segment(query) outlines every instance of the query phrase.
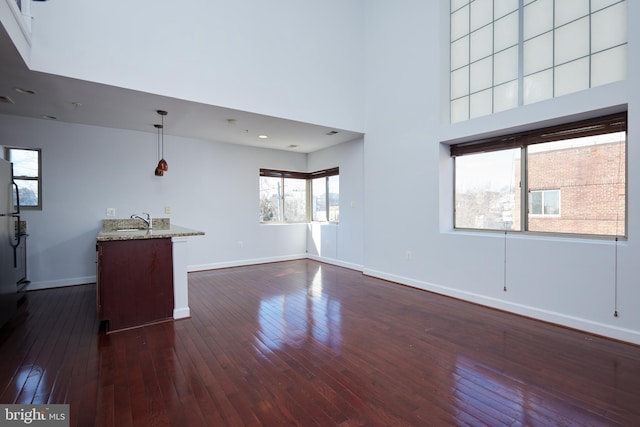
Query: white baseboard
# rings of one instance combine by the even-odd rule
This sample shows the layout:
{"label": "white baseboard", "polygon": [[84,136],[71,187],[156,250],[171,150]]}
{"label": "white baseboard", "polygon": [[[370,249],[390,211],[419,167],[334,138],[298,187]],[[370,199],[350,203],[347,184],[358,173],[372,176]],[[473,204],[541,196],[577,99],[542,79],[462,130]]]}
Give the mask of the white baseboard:
{"label": "white baseboard", "polygon": [[173,318],[177,320],[178,319],[182,319],[191,317],[190,313],[190,309],[191,308],[188,307],[184,308],[175,308],[173,312]]}
{"label": "white baseboard", "polygon": [[96,283],[96,276],[83,276],[85,277],[69,278],[56,280],[44,281],[32,281],[27,285],[22,289],[27,291],[52,288],[72,286],[85,284]]}
{"label": "white baseboard", "polygon": [[258,258],[254,259],[228,261],[208,264],[192,265],[187,267],[187,272],[192,272],[208,270],[212,270],[226,268],[268,263],[303,259],[308,256],[305,254],[298,254],[300,255],[295,255],[275,257]]}
{"label": "white baseboard", "polygon": [[307,254],[307,258],[317,261],[342,267],[362,272],[363,270],[363,266],[358,264],[350,263],[334,259],[324,257],[315,255]]}

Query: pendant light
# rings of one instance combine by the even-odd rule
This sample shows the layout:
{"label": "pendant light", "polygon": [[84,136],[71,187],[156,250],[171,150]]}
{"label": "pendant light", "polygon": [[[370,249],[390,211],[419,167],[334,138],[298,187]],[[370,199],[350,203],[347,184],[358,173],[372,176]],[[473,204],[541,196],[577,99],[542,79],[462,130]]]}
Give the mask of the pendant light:
{"label": "pendant light", "polygon": [[159,148],[158,153],[159,161],[155,173],[156,176],[162,176],[164,172],[168,171],[168,165],[163,156],[164,154],[164,130],[163,132],[164,124],[164,116],[168,115],[167,111],[161,110],[157,110],[157,112],[161,117],[161,125],[153,125],[158,128],[158,135],[159,143],[158,141]]}
{"label": "pendant light", "polygon": [[[160,159],[161,143],[161,139],[160,134],[161,130],[164,126],[160,124],[154,124],[154,126],[157,130],[157,149],[158,159]],[[164,172],[160,169],[160,163],[158,163],[158,165],[155,170],[155,176],[163,176]]]}

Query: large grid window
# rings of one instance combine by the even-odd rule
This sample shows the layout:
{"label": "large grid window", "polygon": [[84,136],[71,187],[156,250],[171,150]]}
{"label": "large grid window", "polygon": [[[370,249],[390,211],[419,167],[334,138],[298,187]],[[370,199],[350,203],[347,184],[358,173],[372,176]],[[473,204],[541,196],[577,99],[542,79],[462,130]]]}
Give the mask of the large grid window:
{"label": "large grid window", "polygon": [[296,223],[312,221],[339,222],[339,168],[335,168],[308,173],[265,169],[260,169],[260,186],[259,217],[261,223]]}
{"label": "large grid window", "polygon": [[460,229],[523,231],[587,235],[626,236],[626,155],[627,135],[626,114],[617,114],[595,119],[487,140],[454,145],[450,149],[454,160],[455,197],[454,226]]}
{"label": "large grid window", "polygon": [[13,179],[18,188],[17,198],[14,194],[14,203],[18,202],[18,196],[21,209],[42,209],[41,184],[41,153],[40,149],[31,149],[23,148],[5,147],[5,158],[13,164]]}
{"label": "large grid window", "polygon": [[627,4],[624,0],[450,0],[450,119],[453,123],[506,110],[616,81],[625,80],[627,67]]}

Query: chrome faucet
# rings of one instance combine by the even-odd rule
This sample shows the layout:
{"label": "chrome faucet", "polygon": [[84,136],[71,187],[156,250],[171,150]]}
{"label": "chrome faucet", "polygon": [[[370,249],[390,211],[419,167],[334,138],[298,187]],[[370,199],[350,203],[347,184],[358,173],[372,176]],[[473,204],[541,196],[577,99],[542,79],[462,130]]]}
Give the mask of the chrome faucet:
{"label": "chrome faucet", "polygon": [[146,215],[146,218],[144,218],[136,214],[131,215],[130,219],[139,219],[145,222],[146,225],[148,230],[152,230],[152,220],[149,213],[143,213],[143,215]]}

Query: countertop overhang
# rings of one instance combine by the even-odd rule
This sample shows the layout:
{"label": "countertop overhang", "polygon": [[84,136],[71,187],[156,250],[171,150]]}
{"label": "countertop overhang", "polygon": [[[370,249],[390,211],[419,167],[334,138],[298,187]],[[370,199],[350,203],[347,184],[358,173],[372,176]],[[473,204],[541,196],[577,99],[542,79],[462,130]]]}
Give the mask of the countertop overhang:
{"label": "countertop overhang", "polygon": [[100,242],[109,241],[161,238],[182,237],[205,235],[205,232],[174,225],[170,225],[170,227],[165,229],[153,229],[151,230],[143,229],[127,231],[118,230],[110,231],[100,231],[95,239]]}

